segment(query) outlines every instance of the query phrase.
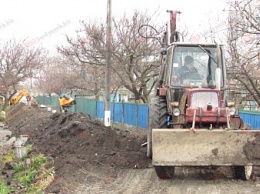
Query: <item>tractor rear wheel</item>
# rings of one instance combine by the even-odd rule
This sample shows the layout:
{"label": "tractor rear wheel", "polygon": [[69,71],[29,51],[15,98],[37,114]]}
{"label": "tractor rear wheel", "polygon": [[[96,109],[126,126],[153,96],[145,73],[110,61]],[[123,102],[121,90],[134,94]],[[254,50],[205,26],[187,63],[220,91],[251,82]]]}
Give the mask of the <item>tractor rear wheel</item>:
{"label": "tractor rear wheel", "polygon": [[152,158],[152,129],[155,128],[159,129],[160,128],[167,128],[167,120],[168,114],[167,109],[167,105],[165,97],[156,97],[152,99],[150,104],[149,107],[149,127],[147,131],[147,157]]}
{"label": "tractor rear wheel", "polygon": [[[167,124],[168,120],[167,102],[166,101],[165,97],[157,97],[153,99],[152,100],[150,105],[149,114],[149,127],[147,137],[147,156],[151,158],[152,158],[152,129],[154,128],[158,129],[163,128],[168,128]],[[160,179],[170,179],[174,177],[175,170],[175,166],[154,166],[155,171],[157,175]]]}

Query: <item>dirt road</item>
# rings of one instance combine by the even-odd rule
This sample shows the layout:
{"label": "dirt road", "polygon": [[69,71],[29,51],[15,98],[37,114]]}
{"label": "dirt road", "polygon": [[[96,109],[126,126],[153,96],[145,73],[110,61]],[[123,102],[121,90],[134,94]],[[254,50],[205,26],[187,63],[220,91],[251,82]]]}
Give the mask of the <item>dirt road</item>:
{"label": "dirt road", "polygon": [[91,172],[87,171],[83,172],[86,176],[84,182],[73,192],[79,194],[93,193],[122,194],[145,194],[143,193],[156,194],[160,193],[167,194],[255,194],[260,193],[260,180],[254,181],[252,180],[248,181],[236,180],[229,178],[222,178],[215,180],[209,180],[205,177],[201,177],[201,174],[197,171],[192,170],[192,174],[188,169],[178,169],[176,174],[176,178],[172,180],[159,180],[154,171],[152,167],[148,169],[122,169],[115,172],[113,176],[109,176],[109,174],[100,174],[97,169]]}

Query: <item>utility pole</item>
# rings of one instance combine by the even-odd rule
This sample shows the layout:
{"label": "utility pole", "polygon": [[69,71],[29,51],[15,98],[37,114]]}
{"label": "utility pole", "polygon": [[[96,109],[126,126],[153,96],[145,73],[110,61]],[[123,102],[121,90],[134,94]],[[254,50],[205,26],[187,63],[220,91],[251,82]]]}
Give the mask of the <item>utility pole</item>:
{"label": "utility pole", "polygon": [[110,73],[111,67],[110,69],[111,63],[111,36],[112,38],[111,31],[111,19],[112,21],[111,14],[111,0],[107,0],[107,22],[106,20],[107,25],[106,44],[106,51],[107,49],[106,56],[106,63],[105,82],[105,104],[104,121],[104,125],[108,127],[110,126]]}

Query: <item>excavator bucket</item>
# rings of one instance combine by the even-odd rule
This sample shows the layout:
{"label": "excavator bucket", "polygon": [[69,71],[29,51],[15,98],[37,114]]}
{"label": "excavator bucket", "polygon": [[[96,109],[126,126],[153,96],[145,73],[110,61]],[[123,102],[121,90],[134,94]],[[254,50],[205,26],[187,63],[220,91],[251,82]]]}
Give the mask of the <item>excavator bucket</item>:
{"label": "excavator bucket", "polygon": [[259,149],[260,143],[260,130],[223,130],[219,129],[215,130],[201,129],[196,130],[184,129],[152,129],[152,149],[153,157],[152,162],[154,166],[230,166],[260,165],[260,154],[257,148]]}

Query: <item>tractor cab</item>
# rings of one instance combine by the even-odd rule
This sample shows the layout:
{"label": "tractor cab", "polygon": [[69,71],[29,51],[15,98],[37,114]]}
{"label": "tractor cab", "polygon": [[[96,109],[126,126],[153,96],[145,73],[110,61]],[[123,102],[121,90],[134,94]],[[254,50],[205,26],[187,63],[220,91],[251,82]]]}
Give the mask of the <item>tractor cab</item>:
{"label": "tractor cab", "polygon": [[[196,87],[205,87],[203,88],[213,87],[216,85],[215,80],[215,73],[217,65],[217,60],[216,56],[217,52],[216,49],[216,45],[202,45],[196,44],[192,45],[190,44],[186,45],[184,44],[176,43],[170,48],[169,53],[172,59],[169,65],[170,71],[170,86],[175,87],[189,86]],[[224,80],[223,76],[221,76],[221,86],[224,87]],[[221,69],[224,70],[223,68],[223,58],[221,58]],[[221,75],[225,74],[223,71]]]}
{"label": "tractor cab", "polygon": [[[214,89],[218,88],[221,92],[222,99],[224,96],[226,86],[225,75],[226,74],[225,69],[223,53],[224,52],[220,44],[220,51],[219,64],[217,61],[217,56],[218,50],[217,45],[213,43],[201,44],[195,43],[197,44],[188,43],[176,42],[171,44],[171,46],[167,48],[167,52],[163,56],[164,65],[162,65],[163,70],[161,71],[160,80],[160,84],[159,88],[163,90],[163,91],[158,91],[158,93],[162,93],[167,87],[169,101],[180,101],[180,96],[181,98],[183,92],[183,88],[209,88]],[[216,71],[218,67],[219,71]]]}

